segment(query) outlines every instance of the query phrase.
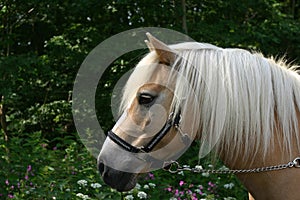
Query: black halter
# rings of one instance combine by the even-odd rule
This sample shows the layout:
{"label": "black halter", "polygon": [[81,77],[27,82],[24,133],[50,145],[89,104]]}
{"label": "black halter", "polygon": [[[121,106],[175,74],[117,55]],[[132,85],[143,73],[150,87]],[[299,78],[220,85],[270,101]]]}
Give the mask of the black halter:
{"label": "black halter", "polygon": [[170,130],[172,126],[177,127],[178,127],[181,119],[180,113],[178,113],[175,117],[173,122],[172,117],[172,113],[171,115],[163,127],[151,140],[146,146],[137,147],[130,144],[129,143],[118,136],[111,130],[108,132],[108,136],[111,140],[117,144],[125,150],[129,152],[135,153],[139,153],[142,152],[147,153],[151,152],[156,145],[160,142],[169,131]]}

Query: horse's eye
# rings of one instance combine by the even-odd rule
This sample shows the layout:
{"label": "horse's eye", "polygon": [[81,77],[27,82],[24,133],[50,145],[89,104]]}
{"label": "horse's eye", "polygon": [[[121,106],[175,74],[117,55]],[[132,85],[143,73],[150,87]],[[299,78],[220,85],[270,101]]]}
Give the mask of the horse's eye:
{"label": "horse's eye", "polygon": [[138,101],[140,105],[148,105],[152,103],[155,98],[156,97],[149,94],[143,93],[142,93],[138,95]]}

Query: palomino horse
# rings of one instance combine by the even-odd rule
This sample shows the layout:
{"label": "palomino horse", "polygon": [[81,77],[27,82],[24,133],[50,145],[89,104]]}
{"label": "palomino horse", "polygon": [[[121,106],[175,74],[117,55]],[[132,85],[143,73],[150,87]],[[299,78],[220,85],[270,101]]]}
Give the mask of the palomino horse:
{"label": "palomino horse", "polygon": [[131,189],[135,186],[138,175],[164,166],[170,161],[177,159],[189,146],[193,140],[200,140],[200,157],[205,156],[209,151],[213,150],[229,169],[245,169],[246,173],[236,173],[238,177],[255,199],[299,199],[300,161],[300,77],[296,72],[297,66],[287,66],[284,62],[265,58],[259,54],[239,49],[224,49],[208,44],[190,42],[168,46],[147,33],[149,41],[145,41],[151,51],[138,64],[128,80],[124,90],[120,111],[122,115],[114,127],[108,134],[98,158],[98,165],[101,176],[106,183],[119,191],[126,191]]}

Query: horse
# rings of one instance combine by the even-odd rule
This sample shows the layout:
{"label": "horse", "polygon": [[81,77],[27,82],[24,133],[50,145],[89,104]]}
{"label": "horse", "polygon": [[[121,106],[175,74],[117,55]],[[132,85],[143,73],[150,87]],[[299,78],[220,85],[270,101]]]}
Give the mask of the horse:
{"label": "horse", "polygon": [[[150,51],[137,65],[125,85],[120,106],[120,117],[108,135],[99,154],[97,163],[100,174],[105,183],[119,191],[128,191],[135,186],[138,176],[149,171],[164,167],[182,155],[195,139],[200,142],[199,155],[199,159],[212,152],[221,159],[229,169],[242,169],[248,173],[237,173],[237,177],[250,193],[250,197],[256,199],[300,199],[298,194],[300,174],[300,113],[300,77],[296,70],[298,66],[289,65],[282,59],[266,58],[262,54],[241,49],[227,48],[221,48],[207,43],[187,42],[177,44],[167,45],[147,32],[148,40],[145,41]],[[247,169],[265,169],[251,173]]]}

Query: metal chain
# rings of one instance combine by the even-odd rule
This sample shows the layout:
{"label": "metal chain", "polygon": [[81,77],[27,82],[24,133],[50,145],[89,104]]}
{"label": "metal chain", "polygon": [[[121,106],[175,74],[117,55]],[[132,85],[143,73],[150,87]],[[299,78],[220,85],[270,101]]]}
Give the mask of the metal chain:
{"label": "metal chain", "polygon": [[177,173],[183,171],[189,171],[195,173],[201,173],[220,174],[231,174],[250,173],[257,173],[270,171],[281,170],[294,167],[296,168],[300,168],[300,157],[297,157],[292,161],[286,164],[283,164],[272,166],[258,168],[248,169],[229,169],[221,170],[223,169],[215,170],[202,169],[202,166],[198,165],[193,168],[191,168],[187,166],[181,166],[178,162],[174,161],[167,163],[168,166],[164,168],[171,173]]}

